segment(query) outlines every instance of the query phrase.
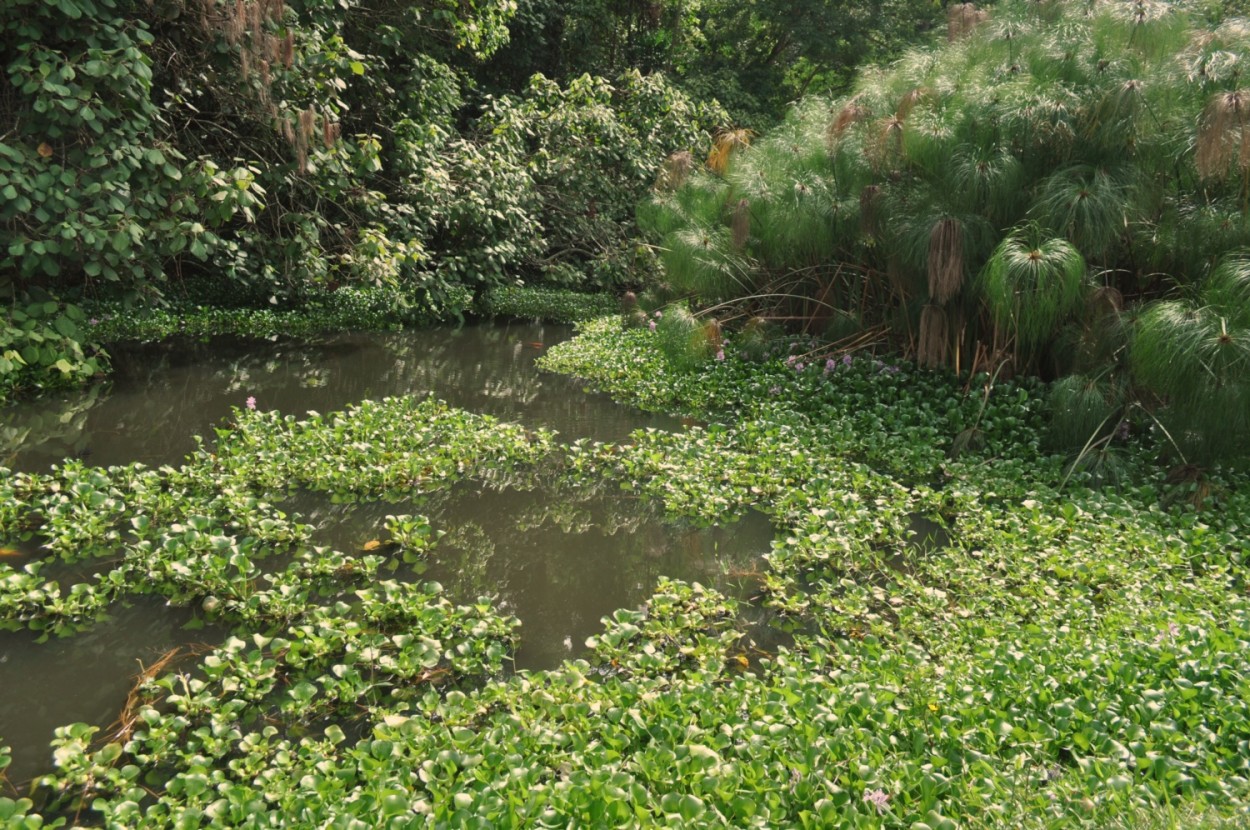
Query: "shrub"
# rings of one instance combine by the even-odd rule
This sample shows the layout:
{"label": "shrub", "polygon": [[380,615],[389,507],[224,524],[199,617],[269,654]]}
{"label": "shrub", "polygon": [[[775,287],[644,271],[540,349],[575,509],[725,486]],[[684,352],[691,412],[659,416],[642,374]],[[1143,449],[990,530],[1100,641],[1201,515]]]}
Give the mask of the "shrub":
{"label": "shrub", "polygon": [[564,289],[503,286],[487,292],[479,298],[476,308],[482,315],[541,320],[562,323],[581,322],[616,313],[620,308],[620,302],[608,294],[590,294]]}

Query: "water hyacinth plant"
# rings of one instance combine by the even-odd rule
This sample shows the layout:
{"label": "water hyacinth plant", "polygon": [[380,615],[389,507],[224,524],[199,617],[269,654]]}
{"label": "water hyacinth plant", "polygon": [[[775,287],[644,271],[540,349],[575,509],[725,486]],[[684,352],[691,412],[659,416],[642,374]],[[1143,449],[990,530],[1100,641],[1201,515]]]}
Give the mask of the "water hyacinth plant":
{"label": "water hyacinth plant", "polygon": [[[1245,603],[1245,481],[1227,476],[1210,495],[1222,509],[1196,514],[1139,458],[1120,492],[1090,488],[1091,477],[1068,471],[1036,443],[1044,401],[1031,381],[996,384],[983,398],[963,395],[936,374],[847,354],[811,359],[811,340],[766,344],[757,359],[728,354],[686,369],[668,362],[656,332],[601,319],[543,358],[629,401],[703,417],[707,427],[635,433],[627,444],[556,444],[550,437],[425,401],[394,399],[301,419],[244,408],[180,468],[64,466],[47,474],[0,475],[0,543],[36,543],[31,561],[0,564],[0,618],[9,626],[70,635],[136,593],[191,607],[225,630],[208,650],[142,679],[115,730],[70,723],[56,731],[52,766],[30,787],[0,795],[0,813],[8,823],[174,827],[207,820],[218,824],[598,826],[1114,826],[1148,814],[1232,826],[1250,801],[1242,750],[1250,725],[1243,679],[1250,670],[1250,610]],[[741,600],[692,584],[661,580],[643,606],[610,614],[585,655],[546,672],[505,672],[519,631],[487,603],[451,604],[437,586],[384,581],[378,574],[403,549],[422,557],[437,533],[420,515],[389,513],[384,523],[393,543],[355,554],[311,547],[307,526],[275,506],[292,485],[368,502],[443,489],[452,481],[507,467],[522,475],[564,478],[576,490],[597,482],[662,505],[669,515],[706,523],[761,509],[779,532]],[[981,446],[949,458],[945,436],[976,425]],[[52,568],[86,559],[99,567],[69,590]],[[761,616],[784,629],[759,642]]]}

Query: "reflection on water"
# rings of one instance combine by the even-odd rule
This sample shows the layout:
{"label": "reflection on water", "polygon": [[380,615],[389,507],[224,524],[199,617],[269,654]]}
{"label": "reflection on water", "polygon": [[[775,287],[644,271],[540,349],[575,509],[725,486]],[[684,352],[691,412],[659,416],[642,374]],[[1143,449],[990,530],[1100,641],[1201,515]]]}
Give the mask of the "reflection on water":
{"label": "reflection on water", "polygon": [[50,743],[56,727],[82,721],[104,728],[118,719],[137,675],[172,649],[221,639],[221,633],[214,629],[189,630],[183,627],[193,616],[189,609],[168,607],[162,598],[138,597],[130,604],[113,609],[108,618],[73,636],[36,643],[32,632],[0,632],[0,677],[4,677],[4,695],[0,702],[0,742],[13,748],[13,761],[6,775],[16,784],[52,769]]}
{"label": "reflection on water", "polygon": [[421,513],[444,534],[418,573],[401,565],[396,577],[439,581],[454,601],[466,603],[488,595],[499,612],[512,615],[521,620],[521,646],[516,656],[517,668],[545,669],[583,653],[585,638],[600,631],[600,619],[618,608],[637,607],[649,598],[660,576],[700,582],[733,593],[741,574],[757,571],[774,534],[763,514],[753,513],[727,527],[698,528],[664,521],[654,507],[634,499],[581,492],[570,488],[526,490],[465,485],[417,502],[385,504],[334,504],[325,495],[301,493],[288,506],[318,528],[313,543],[359,552],[372,539],[385,539],[384,518],[387,514]]}
{"label": "reflection on water", "polygon": [[[562,376],[539,374],[533,363],[544,349],[572,335],[567,326],[486,324],[400,333],[341,335],[310,342],[215,340],[113,348],[117,374],[110,383],[58,398],[26,402],[0,410],[0,466],[40,472],[72,455],[100,467],[137,461],[153,466],[179,463],[195,446],[193,435],[212,436],[212,428],[253,395],[260,407],[300,416],[309,409],[327,413],[364,399],[430,393],[457,407],[529,426],[555,429],[567,440],[584,437],[617,443],[639,428],[679,429],[678,421],[622,407]],[[600,630],[599,619],[622,607],[637,607],[648,599],[660,575],[707,584],[739,597],[752,592],[774,533],[765,518],[754,513],[725,528],[695,528],[663,521],[655,508],[606,486],[604,491],[569,486],[465,483],[405,504],[336,504],[323,494],[297,494],[286,505],[316,529],[316,542],[358,554],[370,540],[385,538],[384,515],[421,512],[444,534],[420,572],[401,564],[395,577],[440,581],[457,602],[491,596],[498,610],[522,620],[518,668],[546,668],[583,652],[585,639]],[[185,630],[190,611],[165,607],[163,601],[140,598],[102,622],[73,637],[37,644],[31,633],[0,633],[0,679],[6,693],[0,704],[0,743],[14,748],[9,778],[18,782],[48,770],[54,727],[80,721],[105,727],[119,716],[136,673],[175,646],[220,640],[222,633]],[[19,569],[39,552],[0,539],[0,563]],[[65,581],[86,578],[92,572],[48,569],[43,575]]]}
{"label": "reflection on water", "polygon": [[546,348],[573,335],[570,326],[485,323],[396,333],[343,334],[309,342],[261,341],[230,338],[112,347],[116,371],[110,383],[48,399],[26,402],[0,410],[0,464],[16,470],[44,471],[67,456],[77,456],[94,465],[105,466],[139,461],[154,466],[179,463],[194,447],[194,435],[212,436],[212,428],[253,395],[261,408],[302,415],[309,409],[328,413],[360,400],[399,395],[434,395],[457,407],[534,427],[554,428],[567,440],[584,437],[615,443],[640,427],[678,428],[675,419],[649,415],[614,404],[603,395],[587,393],[579,383],[566,377],[539,373],[533,364]]}

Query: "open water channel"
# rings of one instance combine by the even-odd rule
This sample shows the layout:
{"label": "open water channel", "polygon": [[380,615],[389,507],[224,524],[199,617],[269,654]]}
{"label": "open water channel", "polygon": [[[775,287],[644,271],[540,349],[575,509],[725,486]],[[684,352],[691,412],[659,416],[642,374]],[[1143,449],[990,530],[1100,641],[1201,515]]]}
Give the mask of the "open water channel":
{"label": "open water channel", "polygon": [[[138,461],[151,466],[178,463],[236,407],[255,396],[259,407],[300,415],[309,410],[327,413],[356,401],[398,395],[434,395],[455,406],[528,426],[555,429],[563,440],[585,438],[618,443],[638,428],[682,429],[679,421],[620,406],[569,378],[540,373],[533,364],[546,348],[571,336],[570,327],[532,324],[482,324],[389,334],[351,334],[310,341],[245,341],[228,339],[113,348],[116,371],[111,381],[88,390],[0,409],[0,464],[16,471],[41,472],[71,456],[101,467]],[[467,602],[488,595],[500,611],[517,617],[522,625],[516,668],[542,669],[579,654],[604,615],[645,602],[661,575],[714,585],[737,594],[737,575],[757,570],[774,532],[762,515],[750,515],[727,528],[695,528],[665,521],[653,506],[613,493],[568,492],[468,482],[412,504],[334,504],[327,498],[299,495],[283,506],[316,529],[314,541],[350,553],[377,535],[385,513],[422,513],[444,534],[420,578],[440,581],[454,600]],[[14,748],[10,780],[20,782],[50,769],[49,742],[56,726],[81,721],[106,727],[119,716],[136,674],[174,646],[218,642],[226,632],[194,625],[192,613],[145,597],[74,637],[40,643],[28,632],[0,633],[0,743]],[[21,564],[0,562],[0,571]]]}

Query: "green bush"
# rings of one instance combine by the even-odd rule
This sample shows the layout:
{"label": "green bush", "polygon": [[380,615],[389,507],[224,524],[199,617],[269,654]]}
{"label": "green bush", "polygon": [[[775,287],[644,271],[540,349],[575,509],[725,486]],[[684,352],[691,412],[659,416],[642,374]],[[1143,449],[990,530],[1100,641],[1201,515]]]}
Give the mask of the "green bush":
{"label": "green bush", "polygon": [[22,0],[0,11],[0,61],[14,93],[0,100],[0,122],[13,125],[0,144],[0,297],[11,298],[37,287],[76,301],[86,298],[142,304],[191,291],[193,303],[237,307],[334,306],[323,298],[341,287],[390,292],[401,301],[395,317],[408,321],[456,317],[464,307],[463,294],[530,278],[584,289],[644,281],[649,261],[632,245],[633,206],[669,152],[698,144],[720,110],[695,104],[658,76],[625,73],[614,83],[588,76],[560,86],[537,76],[519,93],[485,99],[471,81],[476,64],[502,43],[516,6],[508,0],[476,0],[417,19],[383,10],[368,27],[341,10],[236,4],[189,12],[176,2],[153,15],[125,0],[103,0],[83,6]]}
{"label": "green bush", "polygon": [[1215,268],[1202,287],[1198,302],[1180,300],[1155,303],[1143,313],[1134,333],[1130,354],[1135,378],[1167,403],[1160,415],[1185,459],[1205,463],[1219,461],[1232,464],[1250,462],[1250,257],[1242,254],[1228,257]]}
{"label": "green bush", "polygon": [[[614,80],[584,75],[563,86],[536,75],[520,96],[501,97],[483,117],[480,128],[491,136],[491,145],[512,148],[528,177],[530,209],[543,230],[537,248],[518,264],[539,281],[565,286],[608,291],[647,280],[651,272],[636,254],[634,214],[636,205],[655,181],[667,156],[678,151],[703,150],[708,132],[724,118],[720,108],[696,103],[659,75],[643,76],[634,70]],[[500,204],[507,205],[517,196],[504,194]]]}
{"label": "green bush", "polygon": [[106,371],[109,365],[108,355],[92,343],[93,334],[91,323],[77,306],[60,303],[45,296],[44,300],[23,302],[11,307],[0,321],[0,401],[16,393],[54,388],[79,384]]}
{"label": "green bush", "polygon": [[538,319],[551,322],[568,323],[580,322],[614,314],[620,310],[620,301],[608,294],[589,294],[575,291],[549,288],[501,286],[485,293],[478,300],[476,306],[478,312],[485,316],[512,317],[522,319]]}

